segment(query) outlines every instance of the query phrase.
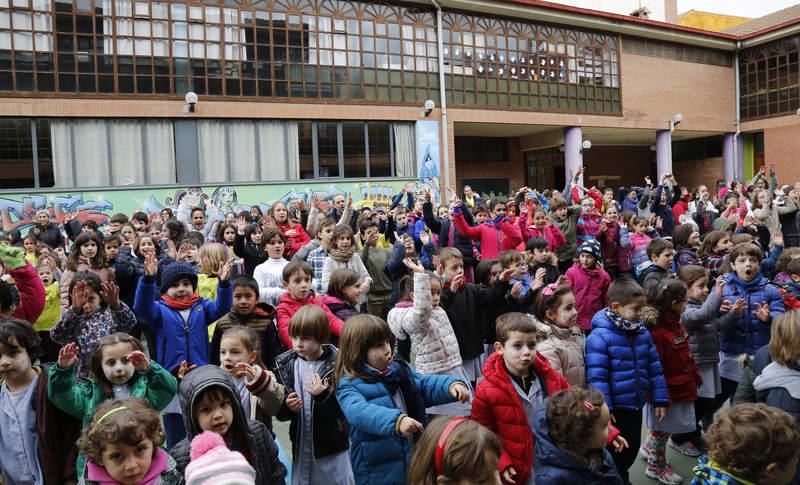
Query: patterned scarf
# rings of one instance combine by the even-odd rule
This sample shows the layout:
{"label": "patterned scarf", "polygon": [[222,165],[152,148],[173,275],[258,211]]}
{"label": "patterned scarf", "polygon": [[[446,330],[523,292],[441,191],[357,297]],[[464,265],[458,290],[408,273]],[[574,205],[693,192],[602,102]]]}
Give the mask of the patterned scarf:
{"label": "patterned scarf", "polygon": [[347,250],[343,250],[333,247],[327,253],[336,261],[341,263],[345,263],[350,261],[356,249],[354,245],[351,245]]}
{"label": "patterned scarf", "polygon": [[643,325],[641,321],[636,322],[632,322],[623,318],[618,314],[614,312],[609,308],[605,308],[605,315],[614,323],[616,327],[626,332],[635,333],[639,333],[643,330]]}

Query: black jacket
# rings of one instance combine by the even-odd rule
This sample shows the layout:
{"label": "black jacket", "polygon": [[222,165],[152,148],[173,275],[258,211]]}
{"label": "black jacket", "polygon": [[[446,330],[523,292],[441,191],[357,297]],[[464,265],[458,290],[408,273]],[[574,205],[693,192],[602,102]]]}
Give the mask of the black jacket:
{"label": "black jacket", "polygon": [[440,306],[445,310],[453,328],[459,347],[462,359],[473,359],[481,355],[484,351],[483,343],[485,335],[484,322],[482,315],[482,308],[493,307],[503,304],[505,297],[505,288],[500,284],[495,284],[488,286],[467,283],[455,294],[451,291],[449,283],[444,285],[441,295]]}
{"label": "black jacket", "polygon": [[664,236],[671,236],[676,226],[676,220],[672,208],[680,199],[681,193],[679,187],[674,187],[673,190],[672,196],[667,195],[666,205],[662,206],[660,204],[660,198],[661,194],[665,189],[665,185],[659,185],[656,190],[652,205],[651,206],[651,212],[662,219],[662,229],[661,234]]}
{"label": "black jacket", "polygon": [[[54,223],[49,223],[46,227],[34,226],[39,228],[40,232],[37,238],[40,242],[45,243],[53,249],[59,247],[64,248],[65,244],[63,235],[62,235],[58,225]],[[33,229],[32,227],[29,234],[33,234]]]}
{"label": "black jacket", "polygon": [[255,267],[267,260],[267,255],[263,248],[256,245],[249,241],[245,241],[246,236],[237,234],[234,241],[233,249],[235,254],[244,260],[245,274],[249,276],[253,275]]}
{"label": "black jacket", "polygon": [[[174,446],[169,452],[176,462],[178,470],[183,474],[190,460],[190,443],[194,437],[202,432],[193,417],[197,401],[202,392],[211,387],[220,387],[227,395],[233,405],[233,422],[226,436],[231,435],[234,430],[243,430],[247,441],[243,454],[257,472],[256,485],[284,485],[287,471],[278,458],[278,450],[270,432],[264,424],[246,419],[234,382],[222,368],[211,365],[205,365],[189,372],[181,382],[178,395],[187,434],[185,438]],[[234,447],[236,451],[242,451],[245,443],[236,443]]]}
{"label": "black jacket", "polygon": [[260,340],[260,353],[261,361],[272,371],[275,367],[275,358],[282,353],[282,344],[275,323],[275,310],[270,304],[258,303],[254,312],[248,315],[240,315],[232,311],[218,320],[211,342],[210,363],[219,365],[219,356],[222,334],[229,328],[239,325],[248,327],[255,331]]}
{"label": "black jacket", "polygon": [[[338,403],[333,385],[333,373],[338,351],[333,345],[324,344],[322,357],[323,363],[319,373],[322,380],[328,379],[329,388],[313,398],[312,405],[312,430],[314,457],[317,459],[339,453],[349,449],[349,428],[347,420]],[[280,355],[276,360],[275,376],[286,389],[286,395],[295,392],[294,367],[296,360],[300,358],[294,349]],[[290,436],[292,443],[293,456],[297,456],[300,439],[301,425],[301,414],[290,411],[284,406],[278,416],[278,420],[291,420],[290,429]]]}
{"label": "black jacket", "polygon": [[[457,228],[453,227],[453,242],[449,239],[452,222],[449,218],[439,218],[434,215],[432,203],[427,202],[423,204],[423,219],[428,228],[439,236],[439,247],[455,247],[462,255],[464,266],[476,266],[475,257],[473,251],[473,244],[472,240],[463,236],[459,233]],[[462,210],[466,221],[471,227],[475,224],[470,210]]]}
{"label": "black jacket", "polygon": [[651,287],[659,283],[665,278],[669,276],[670,272],[654,264],[650,264],[649,266],[643,269],[638,279],[640,284],[647,294]]}

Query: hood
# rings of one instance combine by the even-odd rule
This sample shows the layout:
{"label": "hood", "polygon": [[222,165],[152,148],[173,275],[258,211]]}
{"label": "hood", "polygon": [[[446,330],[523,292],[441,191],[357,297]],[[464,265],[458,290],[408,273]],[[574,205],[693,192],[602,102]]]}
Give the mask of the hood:
{"label": "hood", "polygon": [[757,376],[753,384],[755,391],[766,391],[773,388],[782,388],[786,390],[793,399],[800,399],[800,371],[786,367],[776,362],[772,362],[763,369],[761,375]]}
{"label": "hood", "polygon": [[[593,277],[599,275],[603,269],[598,268],[590,269],[584,268],[579,262],[575,262],[573,266],[578,270],[587,275]],[[597,258],[598,264],[602,262],[602,259]]]}
{"label": "hood", "polygon": [[284,304],[296,309],[309,304],[320,303],[322,302],[312,291],[306,299],[301,301],[295,299],[291,296],[289,292],[284,293],[279,300],[279,304]]}
{"label": "hood", "polygon": [[734,484],[751,485],[755,485],[751,482],[741,481],[732,475],[726,472],[715,463],[711,462],[707,454],[698,458],[697,465],[692,469],[695,477],[691,483],[698,485],[730,485]]}
{"label": "hood", "polygon": [[246,431],[249,427],[241,405],[237,405],[240,401],[236,386],[230,376],[222,368],[212,365],[206,365],[188,372],[180,384],[178,395],[187,435],[189,440],[203,431],[194,424],[193,413],[199,395],[208,388],[218,386],[224,390],[233,404],[233,421],[232,425]]}

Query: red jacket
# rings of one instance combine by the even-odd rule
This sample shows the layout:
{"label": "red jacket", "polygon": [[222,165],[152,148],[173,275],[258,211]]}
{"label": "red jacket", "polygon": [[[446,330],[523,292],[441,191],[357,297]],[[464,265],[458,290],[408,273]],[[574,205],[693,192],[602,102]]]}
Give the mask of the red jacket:
{"label": "red jacket", "polygon": [[289,327],[292,316],[303,306],[308,305],[316,305],[323,309],[327,316],[330,326],[331,335],[339,336],[343,327],[343,322],[333,314],[320,298],[312,294],[303,301],[295,300],[287,291],[280,299],[276,310],[278,331],[282,343],[288,349],[293,348],[289,331]]}
{"label": "red jacket", "polygon": [[506,221],[502,221],[496,225],[491,221],[475,226],[469,226],[466,221],[462,213],[459,211],[454,213],[454,223],[459,233],[465,237],[474,240],[479,240],[481,243],[481,257],[484,259],[492,259],[497,257],[501,251],[510,250],[514,249],[523,242],[519,229]]}
{"label": "red jacket", "polygon": [[607,293],[611,283],[611,278],[604,270],[599,268],[593,269],[584,269],[578,262],[566,271],[567,284],[574,293],[577,304],[578,315],[577,320],[581,329],[590,329],[592,317],[600,310],[608,306]]}
{"label": "red jacket", "polygon": [[618,267],[619,263],[620,237],[620,226],[618,222],[611,223],[605,219],[602,220],[606,222],[607,228],[605,231],[598,233],[596,237],[600,242],[604,263],[604,267]]}
{"label": "red jacket", "polygon": [[552,251],[566,244],[565,237],[559,228],[554,224],[549,224],[540,230],[534,226],[528,226],[528,212],[523,212],[519,218],[518,223],[523,241],[524,242],[532,238],[539,237],[547,240],[548,244],[548,250]]}
{"label": "red jacket", "polygon": [[[282,225],[276,224],[278,229],[286,235],[287,240],[285,246],[284,258],[288,260],[306,244],[311,240],[300,223],[295,222],[294,225],[289,223]],[[292,230],[296,231],[294,235],[288,237],[287,232]]]}
{"label": "red jacket", "polygon": [[25,265],[17,269],[8,269],[8,272],[13,279],[19,293],[19,297],[20,301],[12,316],[26,321],[32,324],[36,322],[44,309],[46,296],[44,287],[35,269],[30,263],[26,262]]}
{"label": "red jacket", "polygon": [[[698,368],[694,361],[689,344],[689,335],[680,320],[679,316],[671,312],[662,312],[656,317],[654,326],[648,326],[662,364],[664,375],[668,388],[671,403],[691,402],[697,400],[697,389],[702,383]],[[642,319],[647,320],[647,310],[643,310]]]}

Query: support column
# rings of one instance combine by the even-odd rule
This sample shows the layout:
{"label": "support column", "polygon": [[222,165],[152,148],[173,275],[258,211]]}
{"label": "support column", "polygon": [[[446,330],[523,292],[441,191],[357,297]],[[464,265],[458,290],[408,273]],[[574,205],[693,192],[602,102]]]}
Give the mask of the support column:
{"label": "support column", "polygon": [[743,181],[744,179],[744,140],[743,138],[744,134],[740,133],[737,138],[737,151],[736,149],[737,156],[735,161],[736,167],[735,177]]}
{"label": "support column", "polygon": [[664,174],[672,173],[671,134],[669,130],[656,131],[656,145],[657,167],[657,180],[660,182]]}
{"label": "support column", "polygon": [[724,177],[726,184],[729,184],[735,177],[737,166],[737,160],[735,160],[734,147],[735,142],[733,133],[725,133],[723,140]]}
{"label": "support column", "polygon": [[[583,166],[582,149],[582,144],[583,140],[581,127],[566,127],[564,130],[564,144],[565,166],[565,178],[569,181],[571,171],[573,175]],[[578,183],[583,186],[583,176],[582,176]]]}

